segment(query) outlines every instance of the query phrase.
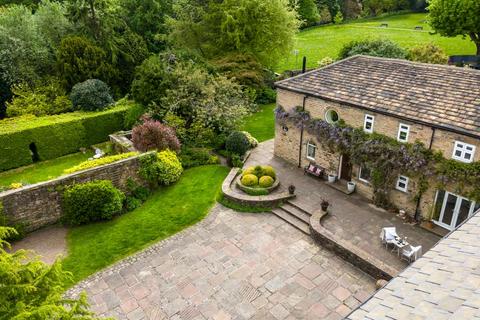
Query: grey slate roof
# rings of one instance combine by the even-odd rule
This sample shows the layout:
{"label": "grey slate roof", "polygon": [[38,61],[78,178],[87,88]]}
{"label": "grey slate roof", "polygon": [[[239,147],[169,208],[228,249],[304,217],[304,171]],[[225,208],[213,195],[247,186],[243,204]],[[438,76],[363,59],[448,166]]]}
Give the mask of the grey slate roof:
{"label": "grey slate roof", "polygon": [[450,66],[436,65],[412,62],[404,60],[392,59],[364,56],[354,56],[323,68],[311,71],[276,83],[276,87],[297,92],[378,112],[473,136],[480,137],[480,71]]}
{"label": "grey slate roof", "polygon": [[367,319],[407,319],[430,319],[434,320],[451,319],[480,319],[480,211],[474,216],[442,240],[422,257],[411,265],[347,317],[348,320]]}

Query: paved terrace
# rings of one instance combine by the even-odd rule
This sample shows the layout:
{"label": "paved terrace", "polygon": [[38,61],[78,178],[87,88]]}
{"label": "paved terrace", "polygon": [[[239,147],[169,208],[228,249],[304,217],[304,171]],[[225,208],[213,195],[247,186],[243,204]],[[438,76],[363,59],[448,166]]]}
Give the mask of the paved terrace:
{"label": "paved terrace", "polygon": [[437,320],[450,319],[480,319],[480,217],[478,213],[440,242],[427,253],[375,294],[375,295],[348,317],[349,320],[365,319],[370,320],[396,319],[400,320],[419,319],[433,319]]}
{"label": "paved terrace", "polygon": [[119,319],[315,319],[342,319],[375,291],[374,280],[367,275],[322,247],[317,246],[311,238],[270,213],[237,213],[218,204],[202,222],[125,260],[93,276],[73,289],[69,294],[74,294],[83,289],[87,291],[94,311],[103,316],[113,316]]}
{"label": "paved terrace", "polygon": [[350,243],[362,249],[399,272],[407,266],[406,262],[401,260],[396,254],[388,250],[381,244],[379,236],[383,227],[396,226],[398,235],[408,237],[408,242],[414,245],[423,245],[423,253],[431,248],[440,238],[432,233],[417,226],[408,224],[394,214],[378,208],[357,194],[347,195],[328,186],[326,182],[321,181],[317,178],[303,174],[303,168],[298,168],[273,155],[273,139],[259,145],[252,153],[245,165],[269,164],[275,168],[281,180],[281,187],[284,191],[291,184],[295,184],[297,197],[292,201],[312,212],[319,209],[322,199],[327,199],[331,204],[328,215],[322,222],[324,227]]}

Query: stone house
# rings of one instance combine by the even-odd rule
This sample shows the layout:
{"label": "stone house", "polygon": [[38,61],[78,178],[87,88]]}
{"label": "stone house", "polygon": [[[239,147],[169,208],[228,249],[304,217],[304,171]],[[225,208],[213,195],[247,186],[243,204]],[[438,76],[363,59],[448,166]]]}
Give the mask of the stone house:
{"label": "stone house", "polygon": [[[340,120],[352,127],[361,128],[368,133],[376,132],[406,143],[421,142],[427,148],[440,151],[445,158],[467,163],[480,161],[480,82],[480,71],[448,66],[418,63],[402,60],[362,56],[355,56],[321,68],[276,83],[277,93],[277,105],[289,112],[298,107],[309,112],[310,116],[334,124]],[[301,167],[314,163],[324,168],[328,174],[336,175],[340,184],[352,181],[356,183],[356,192],[371,199],[373,195],[369,168],[352,164],[348,156],[329,151],[313,136],[306,131],[293,125],[283,125],[277,121],[275,139],[275,155]],[[418,180],[401,173],[388,194],[390,202],[413,217],[433,220],[437,225],[452,230],[479,208],[480,204],[455,191],[454,186],[439,190],[433,182],[419,199],[415,197],[418,187]]]}

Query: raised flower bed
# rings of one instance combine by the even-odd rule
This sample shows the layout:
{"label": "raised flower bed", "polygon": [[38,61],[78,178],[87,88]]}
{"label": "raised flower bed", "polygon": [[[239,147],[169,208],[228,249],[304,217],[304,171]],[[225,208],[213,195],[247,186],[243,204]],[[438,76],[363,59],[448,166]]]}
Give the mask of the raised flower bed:
{"label": "raised flower bed", "polygon": [[236,180],[236,184],[239,189],[250,195],[265,195],[269,194],[279,187],[280,181],[276,174],[274,169],[270,166],[262,166],[258,165],[256,166],[249,167],[243,171],[241,175],[238,176]]}

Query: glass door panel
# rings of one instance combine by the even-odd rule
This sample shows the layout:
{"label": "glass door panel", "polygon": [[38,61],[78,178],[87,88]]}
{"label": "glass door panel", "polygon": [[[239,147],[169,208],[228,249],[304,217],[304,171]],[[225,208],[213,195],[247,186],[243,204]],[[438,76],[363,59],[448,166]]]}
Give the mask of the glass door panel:
{"label": "glass door panel", "polygon": [[459,202],[458,214],[455,225],[456,228],[459,225],[469,217],[470,211],[472,206],[472,202],[467,199],[461,198],[459,198],[460,204]]}
{"label": "glass door panel", "polygon": [[447,197],[445,201],[444,206],[442,218],[441,222],[446,225],[451,225],[454,214],[457,201],[458,197],[452,194],[448,193],[447,192]]}

